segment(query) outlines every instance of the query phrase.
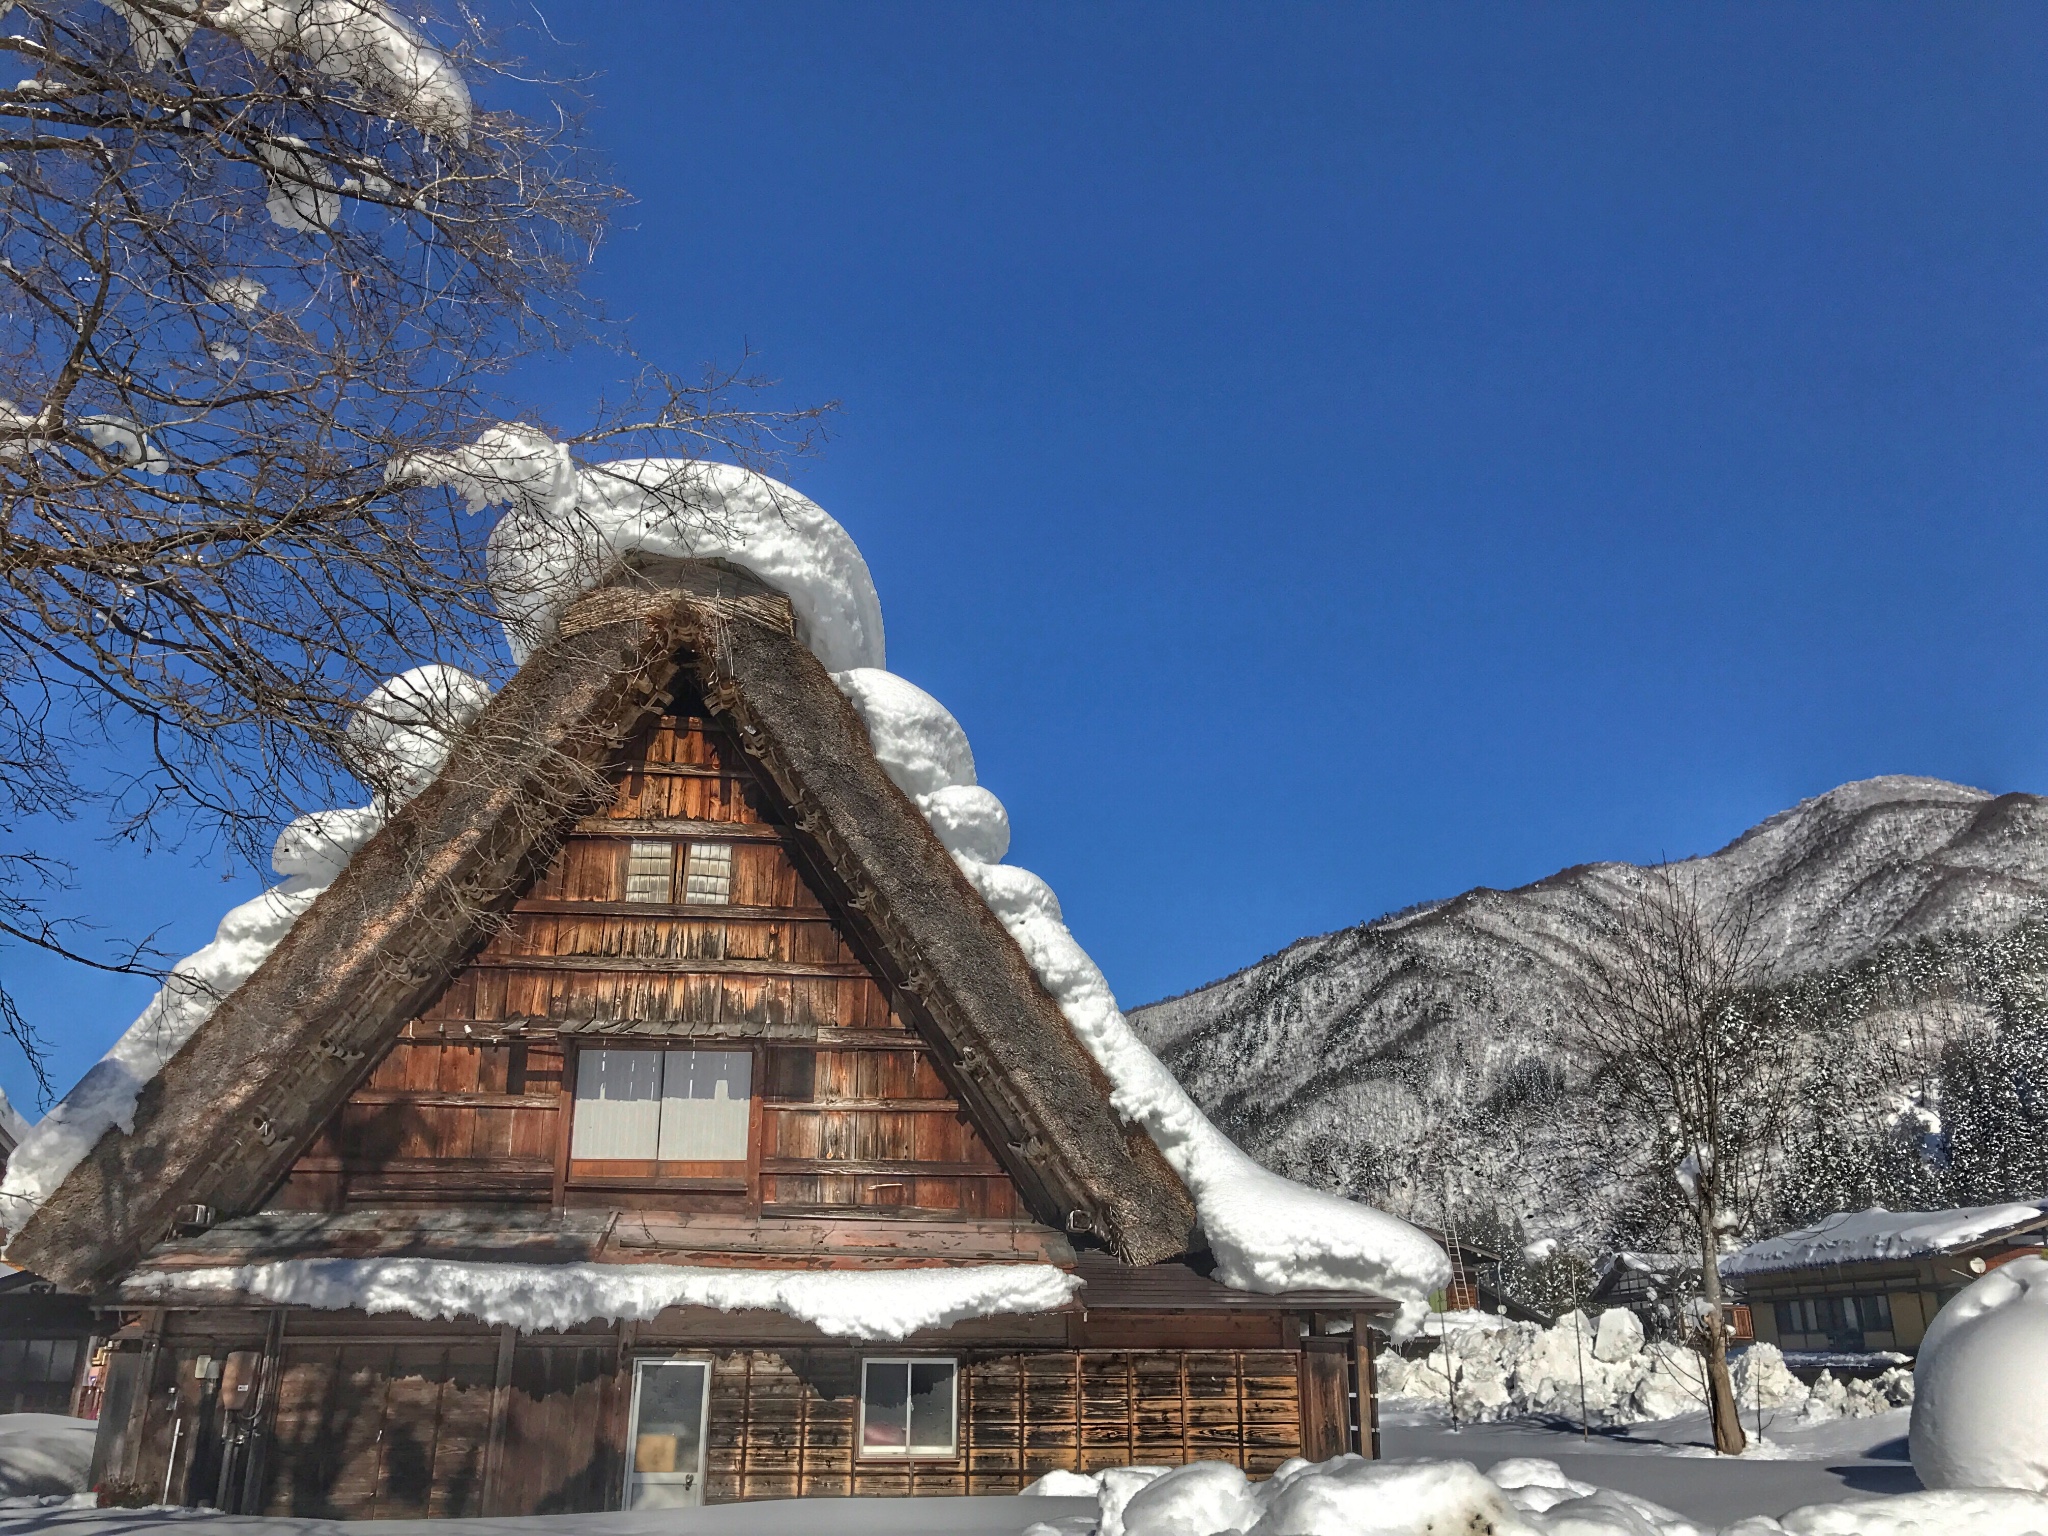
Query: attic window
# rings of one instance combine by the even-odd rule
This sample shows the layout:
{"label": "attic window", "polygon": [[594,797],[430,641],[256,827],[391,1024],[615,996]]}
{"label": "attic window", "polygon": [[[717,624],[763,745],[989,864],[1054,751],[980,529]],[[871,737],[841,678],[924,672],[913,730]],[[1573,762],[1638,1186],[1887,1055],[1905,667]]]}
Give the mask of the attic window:
{"label": "attic window", "polygon": [[731,844],[711,843],[694,843],[689,846],[685,876],[685,901],[689,904],[727,904],[730,900],[733,866],[733,848]]}
{"label": "attic window", "polygon": [[668,841],[636,841],[630,844],[624,895],[627,902],[667,904],[672,901],[675,846]]}

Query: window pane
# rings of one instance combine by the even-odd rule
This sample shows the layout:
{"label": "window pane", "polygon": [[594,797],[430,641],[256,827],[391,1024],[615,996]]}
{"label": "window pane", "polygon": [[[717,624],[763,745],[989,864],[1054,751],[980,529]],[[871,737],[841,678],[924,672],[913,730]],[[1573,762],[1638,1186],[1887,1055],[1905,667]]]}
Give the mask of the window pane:
{"label": "window pane", "polygon": [[582,1159],[651,1159],[657,1156],[661,1117],[661,1079],[662,1053],[650,1051],[584,1050],[578,1054],[571,1157]]}
{"label": "window pane", "polygon": [[674,844],[664,841],[634,841],[630,846],[625,891],[626,901],[667,904],[673,900]]}
{"label": "window pane", "polygon": [[700,1454],[705,1367],[698,1363],[643,1364],[640,1369],[638,1413],[634,1454],[637,1473],[687,1473],[695,1470]]}
{"label": "window pane", "polygon": [[1867,1329],[1889,1331],[1892,1327],[1888,1295],[1878,1294],[1864,1299],[1864,1325]]}
{"label": "window pane", "polygon": [[1775,1305],[1777,1327],[1781,1335],[1805,1332],[1797,1302],[1777,1301]]}
{"label": "window pane", "polygon": [[913,1453],[949,1454],[954,1450],[955,1368],[951,1362],[913,1362],[910,1367],[910,1410],[909,1414],[910,1448]]}
{"label": "window pane", "polygon": [[54,1342],[48,1379],[53,1382],[69,1382],[74,1372],[79,1341],[72,1339],[61,1339]]}
{"label": "window pane", "polygon": [[690,904],[727,904],[730,900],[733,863],[733,848],[731,844],[693,843],[689,846],[686,868],[685,901]]}
{"label": "window pane", "polygon": [[862,1400],[862,1448],[866,1451],[902,1451],[908,1444],[909,1366],[903,1362],[864,1362]]}
{"label": "window pane", "polygon": [[666,1054],[658,1156],[664,1160],[701,1161],[744,1161],[748,1155],[751,1052],[676,1050]]}

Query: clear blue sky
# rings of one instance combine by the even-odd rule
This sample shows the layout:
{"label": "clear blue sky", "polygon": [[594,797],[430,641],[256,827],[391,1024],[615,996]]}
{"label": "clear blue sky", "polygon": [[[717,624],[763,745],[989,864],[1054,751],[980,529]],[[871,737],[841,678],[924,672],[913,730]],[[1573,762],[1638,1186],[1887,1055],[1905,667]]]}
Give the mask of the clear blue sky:
{"label": "clear blue sky", "polygon": [[[596,282],[652,355],[684,368],[755,345],[790,399],[846,402],[828,453],[795,478],[862,543],[883,596],[892,666],[955,710],[1016,827],[1013,859],[1044,874],[1127,1004],[1200,984],[1301,937],[1478,884],[1513,886],[1578,861],[1704,852],[1801,797],[1877,772],[1927,773],[1996,789],[2048,790],[2048,476],[2048,10],[2026,6],[1318,6],[623,3],[544,6],[571,68],[596,68],[594,134],[640,202],[604,252]],[[140,863],[85,848],[80,905],[117,933],[158,925],[181,953],[246,889],[177,856]],[[134,1015],[141,989],[50,972],[3,957],[62,1050],[67,1083]],[[551,410],[572,419],[596,376],[565,366],[540,381]]]}

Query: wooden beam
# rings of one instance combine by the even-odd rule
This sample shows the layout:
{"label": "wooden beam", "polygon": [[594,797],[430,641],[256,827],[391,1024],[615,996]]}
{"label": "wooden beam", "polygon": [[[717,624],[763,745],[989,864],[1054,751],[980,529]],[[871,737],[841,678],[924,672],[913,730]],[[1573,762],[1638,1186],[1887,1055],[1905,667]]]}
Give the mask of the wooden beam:
{"label": "wooden beam", "polygon": [[863,979],[868,973],[858,964],[803,963],[760,959],[727,959],[630,955],[540,955],[494,954],[486,952],[469,961],[471,968],[522,971],[604,972],[626,974],[689,974],[842,979]]}
{"label": "wooden beam", "polygon": [[789,837],[789,829],[780,825],[683,819],[587,818],[577,821],[574,830],[579,836],[588,837],[642,838],[665,837],[702,840],[782,842]]}
{"label": "wooden beam", "polygon": [[510,1325],[499,1328],[499,1343],[491,1404],[483,1483],[480,1505],[483,1514],[497,1513],[495,1500],[503,1478],[503,1464],[510,1407],[511,1379],[517,1333]]}

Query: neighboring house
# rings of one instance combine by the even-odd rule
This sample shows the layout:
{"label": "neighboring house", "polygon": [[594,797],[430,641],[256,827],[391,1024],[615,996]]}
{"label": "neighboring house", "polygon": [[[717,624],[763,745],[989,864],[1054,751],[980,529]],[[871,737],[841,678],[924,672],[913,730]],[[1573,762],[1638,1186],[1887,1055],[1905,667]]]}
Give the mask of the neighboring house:
{"label": "neighboring house", "polygon": [[1677,1253],[1623,1250],[1604,1255],[1594,1266],[1592,1288],[1588,1296],[1588,1310],[1622,1307],[1635,1313],[1651,1337],[1663,1337],[1671,1334],[1683,1298],[1698,1291],[1699,1259]]}
{"label": "neighboring house", "polygon": [[1292,1457],[1376,1452],[1371,1332],[1394,1304],[1366,1291],[1251,1294],[1211,1279],[1189,1192],[1153,1142],[1111,1110],[1109,1083],[1013,940],[875,757],[855,711],[796,634],[789,601],[728,570],[671,561],[584,598],[469,729],[435,783],[398,812],[157,1076],[127,1135],[106,1133],[16,1234],[8,1252],[94,1294],[118,1323],[94,1478],[118,1496],[247,1512],[377,1518],[584,1511],[803,1494],[958,1494],[1014,1490],[1049,1469],[1221,1459],[1264,1474]]}
{"label": "neighboring house", "polygon": [[1422,1228],[1450,1256],[1453,1274],[1449,1287],[1431,1297],[1432,1310],[1443,1312],[1478,1311],[1549,1327],[1555,1319],[1504,1293],[1497,1285],[1502,1256],[1464,1237],[1454,1238],[1433,1227]]}
{"label": "neighboring house", "polygon": [[[58,1294],[56,1286],[34,1275],[0,1263],[0,1413],[32,1412],[93,1417],[97,1414],[99,1372],[94,1363],[97,1352],[99,1321],[85,1297]],[[28,1125],[0,1091],[0,1171],[26,1131]]]}
{"label": "neighboring house", "polygon": [[1937,1309],[1978,1276],[2014,1258],[2041,1254],[2044,1231],[2048,1231],[2048,1201],[1926,1212],[1895,1213],[1880,1209],[1835,1215],[1811,1227],[1752,1244],[1722,1260],[1722,1274],[1750,1303],[1757,1337],[1790,1352],[1915,1352]]}

